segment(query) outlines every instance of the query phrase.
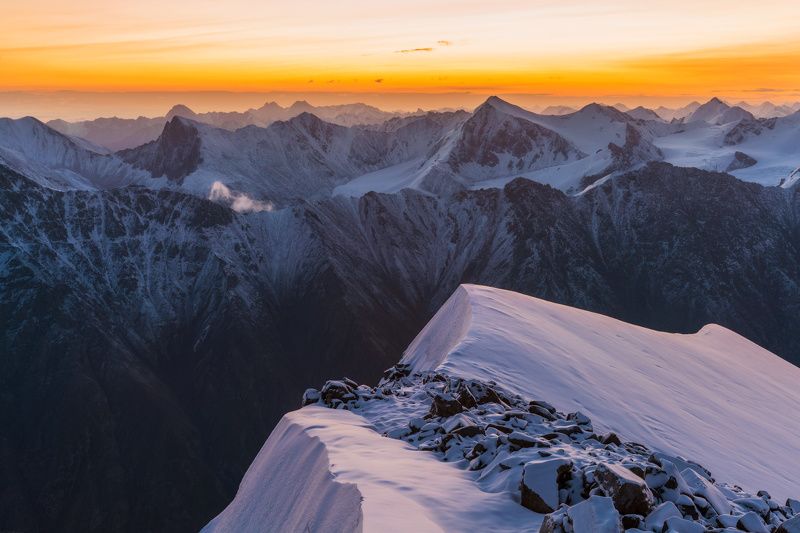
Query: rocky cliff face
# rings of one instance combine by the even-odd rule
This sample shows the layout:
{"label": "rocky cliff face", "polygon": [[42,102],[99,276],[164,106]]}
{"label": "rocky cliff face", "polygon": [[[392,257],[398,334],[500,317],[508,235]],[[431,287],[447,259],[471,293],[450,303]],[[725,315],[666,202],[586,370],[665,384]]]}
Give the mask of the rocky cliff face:
{"label": "rocky cliff face", "polygon": [[719,174],[653,164],[574,197],[528,180],[515,180],[502,189],[461,192],[441,199],[415,192],[300,202],[296,207],[246,215],[186,194],[130,187],[104,192],[56,192],[3,167],[0,171],[0,412],[7,432],[1,442],[3,477],[11,480],[0,496],[0,524],[22,530],[153,530],[198,528],[216,514],[233,495],[241,476],[280,415],[295,404],[298,392],[333,375],[350,375],[360,381],[374,381],[461,282],[481,282],[601,312],[659,329],[690,332],[711,321],[725,325],[794,362],[800,361],[800,334],[793,326],[800,307],[800,201],[795,190],[765,188]]}
{"label": "rocky cliff face", "polygon": [[179,116],[174,116],[167,123],[158,139],[140,147],[119,152],[120,157],[137,168],[149,171],[152,177],[157,178],[165,175],[169,180],[180,183],[184,178],[196,170],[202,161],[201,154],[201,140],[197,125]]}

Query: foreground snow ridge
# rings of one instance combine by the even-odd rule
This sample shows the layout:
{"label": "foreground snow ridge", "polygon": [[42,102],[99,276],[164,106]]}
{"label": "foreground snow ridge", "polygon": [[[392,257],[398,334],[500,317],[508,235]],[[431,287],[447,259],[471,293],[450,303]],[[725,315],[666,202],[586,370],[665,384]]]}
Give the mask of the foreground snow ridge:
{"label": "foreground snow ridge", "polygon": [[693,335],[663,333],[632,325],[611,318],[508,291],[466,284],[458,289],[407,349],[402,361],[415,370],[436,370],[464,378],[493,380],[515,394],[543,397],[563,411],[583,411],[603,428],[667,453],[680,454],[704,464],[722,480],[735,482],[750,490],[767,489],[782,499],[796,493],[800,483],[800,424],[796,423],[800,407],[800,369],[724,327],[709,325]]}
{"label": "foreground snow ridge", "polygon": [[[797,467],[794,453],[771,458],[776,440],[788,448],[796,443],[795,428],[757,426],[763,445],[748,450],[753,464],[775,467],[773,481],[756,488],[727,471],[718,471],[679,447],[705,442],[727,458],[748,456],[744,447],[730,445],[725,427],[711,435],[691,433],[703,429],[699,422],[687,425],[683,404],[656,387],[644,397],[637,390],[651,373],[674,394],[698,402],[709,401],[693,374],[683,375],[680,389],[655,371],[698,372],[694,365],[680,371],[680,356],[711,365],[722,387],[723,403],[730,401],[725,391],[739,383],[759,383],[754,373],[775,371],[768,363],[775,357],[723,328],[709,326],[696,335],[672,335],[650,331],[593,314],[500,290],[463,285],[406,351],[405,360],[387,371],[377,387],[362,386],[346,378],[306,392],[301,410],[287,414],[271,435],[244,478],[234,501],[206,527],[206,531],[532,531],[563,532],[641,530],[658,532],[720,530],[795,532],[800,524],[800,501],[785,498],[799,486],[776,483],[790,478]],[[748,404],[733,403],[726,415],[740,433],[738,443],[747,442],[748,422],[756,412],[776,420],[765,402],[777,400],[750,395]],[[681,429],[668,448],[645,439],[632,442],[631,431],[668,442],[658,424],[667,420]],[[604,374],[583,360],[600,358],[590,345],[614,351],[598,362],[613,367]],[[628,392],[630,401],[597,407],[589,401],[619,402]],[[786,388],[785,407],[792,408],[798,400]],[[559,406],[573,402],[584,406],[567,414]],[[590,396],[601,383],[606,387],[599,399]],[[727,349],[740,351],[713,365]],[[632,353],[646,346],[642,363]],[[589,409],[609,417],[589,419]],[[746,365],[737,359],[758,358]]]}

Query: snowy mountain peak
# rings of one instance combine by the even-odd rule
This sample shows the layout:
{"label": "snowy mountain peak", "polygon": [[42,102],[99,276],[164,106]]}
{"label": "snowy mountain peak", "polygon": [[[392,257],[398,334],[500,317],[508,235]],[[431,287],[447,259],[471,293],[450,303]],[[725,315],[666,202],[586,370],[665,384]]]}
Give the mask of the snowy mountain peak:
{"label": "snowy mountain peak", "polygon": [[114,156],[96,151],[91,143],[77,138],[72,138],[53,129],[32,116],[14,120],[5,118],[0,119],[0,162],[32,179],[45,187],[57,189],[84,189],[105,188],[124,185],[135,181],[142,176]]}
{"label": "snowy mountain peak", "polygon": [[727,104],[718,98],[714,97],[704,104],[700,106],[685,119],[686,123],[699,122],[705,122],[710,124],[719,125],[747,119],[750,120],[754,119],[753,115],[747,111],[739,107],[732,107]]}
{"label": "snowy mountain peak", "polygon": [[639,106],[625,112],[632,117],[639,120],[649,120],[662,121],[663,119],[654,111],[650,109],[643,106]]}
{"label": "snowy mountain peak", "polygon": [[181,104],[177,104],[172,107],[168,112],[165,117],[167,121],[168,121],[177,116],[192,119],[196,119],[198,115],[192,110],[188,106]]}
{"label": "snowy mountain peak", "polygon": [[308,102],[304,100],[295,101],[288,109],[291,113],[313,112],[315,108]]}

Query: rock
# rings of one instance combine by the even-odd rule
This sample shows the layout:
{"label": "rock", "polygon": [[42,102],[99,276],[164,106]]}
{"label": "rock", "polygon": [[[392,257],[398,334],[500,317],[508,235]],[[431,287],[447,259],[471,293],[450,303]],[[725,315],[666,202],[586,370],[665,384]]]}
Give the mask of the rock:
{"label": "rock", "polygon": [[675,465],[680,472],[688,468],[707,480],[713,483],[714,480],[709,471],[696,463],[677,456],[672,456],[659,452],[654,452],[650,458],[651,462],[655,462],[660,466],[662,465],[662,461],[666,459]]}
{"label": "rock", "polygon": [[540,513],[551,513],[558,507],[559,501],[558,495],[559,489],[559,481],[563,482],[564,478],[568,476],[572,466],[572,462],[562,458],[554,458],[541,461],[535,461],[527,463],[523,466],[522,480],[520,485],[521,495],[521,504],[532,511]]}
{"label": "rock", "polygon": [[717,524],[722,528],[736,528],[738,521],[739,517],[727,514],[717,515],[716,520]]}
{"label": "rock", "polygon": [[674,517],[677,518],[682,518],[682,515],[673,502],[664,502],[653,510],[645,519],[646,529],[652,531],[662,531],[664,525],[667,519]]}
{"label": "rock", "polygon": [[763,498],[739,498],[732,501],[747,510],[758,513],[762,517],[766,517],[770,511],[770,506]]}
{"label": "rock", "polygon": [[335,399],[344,402],[355,398],[353,391],[353,387],[341,380],[333,380],[326,382],[321,391],[321,395],[322,399],[326,404],[330,405]]}
{"label": "rock", "polygon": [[638,515],[632,514],[628,514],[621,517],[621,521],[623,529],[627,530],[636,528],[638,529],[644,525],[644,517]]}
{"label": "rock", "polygon": [[549,514],[545,516],[541,526],[540,525],[539,533],[557,533],[563,531],[561,527],[562,522],[560,516],[556,516],[552,514]]}
{"label": "rock", "polygon": [[535,405],[534,402],[531,402],[527,410],[532,414],[540,416],[550,421],[556,420],[556,417],[549,411],[543,407],[538,405]]}
{"label": "rock", "polygon": [[461,427],[453,431],[454,434],[464,437],[473,437],[484,433],[483,429],[477,426],[473,425]]}
{"label": "rock", "polygon": [[717,514],[731,514],[731,504],[718,488],[710,481],[692,468],[686,468],[680,473],[691,490],[696,495],[702,496],[713,508]]}
{"label": "rock", "polygon": [[517,446],[519,448],[542,447],[549,447],[551,446],[549,442],[537,437],[530,436],[522,432],[514,431],[507,437],[510,444]]}
{"label": "rock", "polygon": [[493,389],[485,384],[475,380],[467,380],[460,383],[456,389],[457,400],[466,408],[470,408],[487,403],[497,403],[503,405],[507,405],[501,398],[499,394]]}
{"label": "rock", "polygon": [[595,495],[586,500],[571,507],[566,511],[572,523],[572,528],[575,533],[616,533],[622,531],[620,516],[611,498],[599,496]]}
{"label": "rock", "polygon": [[766,526],[761,518],[757,513],[750,511],[739,517],[737,524],[738,529],[752,533],[769,533],[769,530]]}
{"label": "rock", "polygon": [[796,515],[783,523],[775,530],[775,533],[800,533],[800,514]]}
{"label": "rock", "polygon": [[591,421],[586,415],[579,411],[577,412],[568,414],[567,419],[573,421],[579,425],[590,425]]}
{"label": "rock", "polygon": [[612,432],[606,435],[602,436],[600,440],[603,444],[614,444],[619,446],[623,444],[622,443],[618,436]]}
{"label": "rock", "polygon": [[787,507],[795,514],[799,514],[800,512],[800,501],[791,498],[787,498],[785,506]]}
{"label": "rock", "polygon": [[437,393],[434,395],[429,414],[429,416],[442,417],[450,417],[463,411],[463,407],[459,401],[451,394],[447,393]]}
{"label": "rock", "polygon": [[594,475],[597,482],[606,494],[611,497],[617,510],[623,514],[638,514],[646,517],[651,510],[655,501],[654,497],[644,480],[623,466],[616,464],[600,464],[595,471]]}
{"label": "rock", "polygon": [[312,388],[308,388],[303,394],[302,399],[301,406],[305,406],[317,403],[321,397],[320,392],[316,389]]}
{"label": "rock", "polygon": [[681,533],[703,533],[705,529],[703,525],[698,522],[696,522],[682,518],[674,517],[670,517],[665,522],[665,529],[670,532]]}

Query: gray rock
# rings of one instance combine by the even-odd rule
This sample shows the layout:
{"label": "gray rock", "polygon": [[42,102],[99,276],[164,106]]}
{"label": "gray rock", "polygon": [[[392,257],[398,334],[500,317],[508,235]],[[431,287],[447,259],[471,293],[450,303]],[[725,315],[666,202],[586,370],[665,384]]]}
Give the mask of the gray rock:
{"label": "gray rock", "polygon": [[559,505],[559,482],[569,475],[572,465],[571,461],[563,458],[553,458],[542,461],[529,462],[524,465],[520,487],[521,493],[521,504],[532,511],[540,513],[552,513]]}
{"label": "gray rock", "polygon": [[600,464],[595,471],[595,479],[606,494],[612,498],[618,511],[623,514],[638,514],[644,516],[648,515],[654,504],[655,500],[653,495],[644,480],[623,466],[614,464]]}
{"label": "gray rock", "polygon": [[574,533],[616,533],[622,531],[620,516],[611,498],[598,496],[591,496],[590,498],[568,509],[567,513],[571,521]]}
{"label": "gray rock", "polygon": [[737,524],[738,529],[752,533],[769,533],[769,530],[762,519],[757,513],[750,511],[739,517]]}
{"label": "gray rock", "polygon": [[775,533],[800,533],[800,514],[798,514],[786,521],[781,524],[775,531]]}
{"label": "gray rock", "polygon": [[661,531],[667,519],[674,517],[678,518],[682,518],[682,515],[673,502],[664,502],[653,510],[645,519],[646,529],[653,531]]}

